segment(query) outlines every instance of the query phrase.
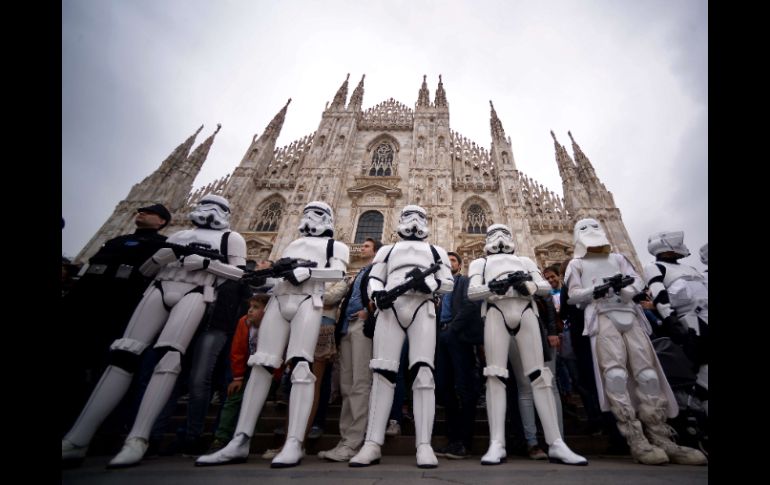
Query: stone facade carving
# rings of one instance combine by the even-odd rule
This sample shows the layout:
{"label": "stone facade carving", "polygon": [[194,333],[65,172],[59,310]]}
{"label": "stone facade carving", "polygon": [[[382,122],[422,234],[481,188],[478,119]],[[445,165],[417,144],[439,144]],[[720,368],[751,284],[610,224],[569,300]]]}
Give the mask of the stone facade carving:
{"label": "stone facade carving", "polygon": [[[248,140],[244,157],[233,173],[193,192],[192,183],[207,155],[214,134],[190,154],[197,132],[175,150],[154,173],[135,186],[77,258],[82,261],[91,256],[106,239],[132,230],[133,212],[147,202],[164,202],[172,211],[174,220],[164,233],[170,233],[187,226],[186,213],[203,194],[212,191],[228,197],[233,208],[232,227],[247,238],[249,258],[274,260],[295,237],[302,206],[314,197],[330,204],[335,210],[337,237],[352,246],[360,216],[373,209],[383,214],[382,242],[393,242],[398,214],[403,204],[420,203],[427,207],[431,220],[431,241],[450,250],[455,249],[468,261],[483,254],[484,227],[497,222],[508,224],[515,231],[519,254],[532,257],[541,267],[571,256],[573,222],[588,215],[602,221],[612,244],[641,268],[611,193],[601,183],[590,162],[571,136],[574,159],[553,135],[557,167],[562,179],[562,197],[518,170],[511,143],[492,105],[490,120],[491,145],[488,149],[450,129],[448,96],[441,81],[433,103],[425,90],[420,88],[414,110],[391,98],[363,111],[363,77],[347,104],[347,80],[327,106],[315,131],[282,147],[276,146],[289,103],[280,110],[261,136]],[[280,208],[280,220],[274,226],[272,218]]]}

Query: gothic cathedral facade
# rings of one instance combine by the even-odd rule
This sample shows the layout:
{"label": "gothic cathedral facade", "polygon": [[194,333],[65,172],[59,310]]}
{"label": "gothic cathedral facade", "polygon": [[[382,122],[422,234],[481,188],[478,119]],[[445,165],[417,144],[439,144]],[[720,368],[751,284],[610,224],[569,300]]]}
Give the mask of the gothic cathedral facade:
{"label": "gothic cathedral facade", "polygon": [[575,221],[589,216],[602,222],[614,250],[625,254],[639,270],[639,261],[612,196],[599,179],[591,163],[571,136],[574,159],[552,134],[564,197],[558,196],[518,170],[511,144],[490,100],[491,147],[487,149],[452,130],[446,93],[440,76],[433,103],[424,77],[414,110],[391,98],[363,111],[364,81],[363,76],[348,100],[348,78],[325,109],[316,131],[283,147],[275,148],[291,99],[278,113],[260,136],[254,135],[239,166],[230,174],[193,192],[192,185],[213,143],[217,130],[190,153],[200,128],[168,156],[157,170],[135,186],[76,258],[85,262],[107,239],[133,231],[135,209],[159,201],[172,211],[173,221],[163,232],[169,234],[189,226],[187,214],[202,194],[213,192],[227,197],[232,207],[231,227],[246,237],[249,259],[277,259],[285,247],[298,236],[297,229],[304,204],[317,199],[334,207],[335,238],[351,246],[351,270],[360,267],[360,244],[369,236],[387,243],[397,240],[395,230],[402,206],[415,203],[427,209],[431,232],[429,241],[462,255],[465,266],[473,259],[482,256],[487,225],[504,222],[514,230],[518,254],[532,258],[541,268],[569,259],[572,253],[572,231]]}

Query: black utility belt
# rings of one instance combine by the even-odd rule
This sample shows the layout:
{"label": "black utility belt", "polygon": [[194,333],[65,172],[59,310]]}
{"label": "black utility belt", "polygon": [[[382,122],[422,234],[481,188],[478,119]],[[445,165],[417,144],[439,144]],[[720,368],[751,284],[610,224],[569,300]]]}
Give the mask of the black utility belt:
{"label": "black utility belt", "polygon": [[[115,272],[114,277],[118,279],[128,279],[130,278],[134,268],[133,265],[120,264]],[[99,275],[103,275],[106,273],[110,266],[106,264],[90,264],[85,274]]]}

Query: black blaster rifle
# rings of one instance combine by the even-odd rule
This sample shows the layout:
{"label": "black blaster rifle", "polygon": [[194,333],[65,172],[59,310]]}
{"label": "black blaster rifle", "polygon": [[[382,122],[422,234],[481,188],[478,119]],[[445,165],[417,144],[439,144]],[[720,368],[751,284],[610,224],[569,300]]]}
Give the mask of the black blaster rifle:
{"label": "black blaster rifle", "polygon": [[504,295],[507,291],[509,287],[513,287],[518,292],[524,296],[529,294],[528,289],[522,284],[526,281],[532,281],[532,277],[528,272],[522,271],[516,271],[509,274],[504,278],[490,281],[488,284],[489,289],[494,293],[500,295]]}
{"label": "black blaster rifle", "polygon": [[611,277],[603,278],[604,284],[595,287],[593,291],[593,298],[596,299],[602,298],[608,294],[610,287],[617,294],[619,294],[622,288],[633,284],[634,280],[633,276],[624,276],[619,273]]}
{"label": "black blaster rifle", "polygon": [[416,267],[409,271],[406,276],[411,277],[403,283],[387,291],[380,291],[373,294],[377,308],[382,309],[390,308],[398,297],[411,290],[417,290],[426,293],[431,293],[425,282],[425,278],[430,275],[437,272],[441,267],[441,263],[435,262],[422,272]]}
{"label": "black blaster rifle", "polygon": [[276,261],[271,268],[256,270],[250,270],[244,271],[242,279],[249,283],[258,286],[264,283],[264,278],[285,278],[295,269],[301,267],[313,268],[317,266],[318,262],[295,258],[284,257]]}
{"label": "black blaster rifle", "polygon": [[211,249],[208,245],[200,243],[191,243],[188,245],[183,245],[166,242],[160,242],[158,248],[168,248],[172,249],[177,257],[184,256],[188,256],[194,254],[213,260],[218,260],[224,263],[228,264],[228,257],[220,253],[219,250]]}

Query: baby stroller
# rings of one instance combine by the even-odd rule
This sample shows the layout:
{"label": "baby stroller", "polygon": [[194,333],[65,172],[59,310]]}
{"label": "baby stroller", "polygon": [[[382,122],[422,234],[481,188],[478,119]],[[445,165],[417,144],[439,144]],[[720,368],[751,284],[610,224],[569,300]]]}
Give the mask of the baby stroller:
{"label": "baby stroller", "polygon": [[678,416],[668,421],[677,433],[677,443],[681,445],[699,449],[708,456],[708,417],[701,401],[695,395],[696,374],[692,368],[692,364],[680,346],[667,337],[662,337],[651,340],[666,377],[675,396],[679,407],[679,412]]}

